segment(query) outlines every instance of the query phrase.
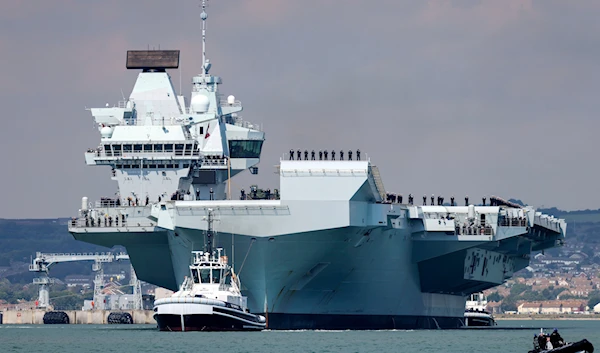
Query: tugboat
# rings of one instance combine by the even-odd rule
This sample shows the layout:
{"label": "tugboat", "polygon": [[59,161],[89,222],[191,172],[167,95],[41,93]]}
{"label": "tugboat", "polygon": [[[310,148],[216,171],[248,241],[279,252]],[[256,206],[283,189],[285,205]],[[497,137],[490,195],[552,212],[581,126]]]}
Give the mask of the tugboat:
{"label": "tugboat", "polygon": [[466,302],[464,318],[465,316],[465,327],[480,327],[495,326],[496,324],[495,320],[492,314],[486,310],[487,300],[483,293],[473,293]]}
{"label": "tugboat", "polygon": [[239,279],[228,262],[227,256],[222,256],[223,248],[218,248],[213,252],[211,242],[213,235],[212,225],[213,221],[213,210],[208,211],[208,229],[206,233],[206,251],[192,251],[192,263],[190,267],[190,277],[186,276],[179,290],[170,297],[156,300],[154,304],[154,317],[157,322],[160,331],[259,331],[266,328],[266,320],[264,316],[251,314],[247,307],[247,297],[241,295]]}

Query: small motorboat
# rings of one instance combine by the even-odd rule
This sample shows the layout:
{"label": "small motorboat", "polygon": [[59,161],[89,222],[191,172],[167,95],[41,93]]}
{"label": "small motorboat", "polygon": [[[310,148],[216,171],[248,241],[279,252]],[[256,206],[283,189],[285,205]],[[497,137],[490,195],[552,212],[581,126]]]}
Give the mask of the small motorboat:
{"label": "small motorboat", "polygon": [[530,350],[529,353],[594,353],[594,348],[591,342],[586,339],[580,340],[582,341],[568,343],[560,347],[555,348],[550,350],[540,350],[538,351],[534,350]]}

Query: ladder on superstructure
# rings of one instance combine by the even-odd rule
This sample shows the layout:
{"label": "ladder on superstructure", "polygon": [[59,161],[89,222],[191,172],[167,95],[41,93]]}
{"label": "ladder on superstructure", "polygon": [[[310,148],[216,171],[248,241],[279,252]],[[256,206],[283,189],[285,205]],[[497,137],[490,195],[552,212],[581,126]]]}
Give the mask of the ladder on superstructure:
{"label": "ladder on superstructure", "polygon": [[370,171],[374,181],[375,182],[375,186],[382,200],[386,200],[386,194],[384,185],[381,178],[379,170],[377,166],[370,166]]}

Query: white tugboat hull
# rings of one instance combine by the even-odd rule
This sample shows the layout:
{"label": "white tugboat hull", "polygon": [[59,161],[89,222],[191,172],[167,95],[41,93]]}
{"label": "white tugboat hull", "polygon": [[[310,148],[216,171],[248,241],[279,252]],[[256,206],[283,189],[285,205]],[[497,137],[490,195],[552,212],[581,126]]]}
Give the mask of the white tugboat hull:
{"label": "white tugboat hull", "polygon": [[265,329],[266,321],[263,316],[244,312],[238,309],[232,307],[228,307],[227,303],[221,301],[202,298],[171,297],[155,301],[154,311],[155,311],[154,317],[157,322],[160,331],[259,331]]}
{"label": "white tugboat hull", "polygon": [[480,327],[495,326],[496,324],[494,317],[490,314],[486,312],[475,312],[465,311],[465,327]]}

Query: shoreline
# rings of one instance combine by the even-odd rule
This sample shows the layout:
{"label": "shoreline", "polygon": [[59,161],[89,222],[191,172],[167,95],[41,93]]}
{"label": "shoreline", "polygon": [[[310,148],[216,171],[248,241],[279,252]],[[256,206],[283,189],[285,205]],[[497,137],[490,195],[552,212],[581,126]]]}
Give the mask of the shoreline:
{"label": "shoreline", "polygon": [[553,320],[576,321],[587,321],[600,320],[600,316],[596,315],[591,315],[583,317],[555,316],[551,315],[543,316],[542,315],[536,316],[509,315],[500,315],[498,316],[494,315],[494,319],[497,321],[511,320],[518,321],[525,321],[548,320]]}

